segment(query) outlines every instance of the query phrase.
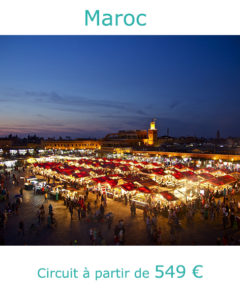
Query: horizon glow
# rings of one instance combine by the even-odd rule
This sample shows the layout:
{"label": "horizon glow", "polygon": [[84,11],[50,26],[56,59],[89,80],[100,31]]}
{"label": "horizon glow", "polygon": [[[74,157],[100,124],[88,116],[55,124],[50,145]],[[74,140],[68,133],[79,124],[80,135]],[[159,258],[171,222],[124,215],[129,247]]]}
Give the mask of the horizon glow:
{"label": "horizon glow", "polygon": [[33,134],[45,137],[100,138],[109,133],[123,130],[148,129],[151,118],[157,118],[157,127],[160,135],[165,135],[168,127],[172,136],[195,136],[215,137],[219,128],[222,137],[231,136],[239,136],[240,80],[240,36],[234,36],[0,36],[0,136],[15,134],[22,136]]}

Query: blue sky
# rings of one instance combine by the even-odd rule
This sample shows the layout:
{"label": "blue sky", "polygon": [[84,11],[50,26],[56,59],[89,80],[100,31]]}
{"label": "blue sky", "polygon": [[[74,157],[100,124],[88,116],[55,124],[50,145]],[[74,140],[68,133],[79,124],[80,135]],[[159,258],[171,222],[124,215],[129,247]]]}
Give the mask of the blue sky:
{"label": "blue sky", "polygon": [[215,136],[218,128],[222,136],[240,136],[239,130],[240,88],[240,36],[234,36],[47,36],[0,36],[0,136],[15,133],[22,135],[33,133],[47,137],[59,136],[86,137],[101,137],[108,133],[124,129],[147,129],[152,118],[156,118],[160,136],[165,134],[168,127],[172,136],[188,135],[207,136]]}

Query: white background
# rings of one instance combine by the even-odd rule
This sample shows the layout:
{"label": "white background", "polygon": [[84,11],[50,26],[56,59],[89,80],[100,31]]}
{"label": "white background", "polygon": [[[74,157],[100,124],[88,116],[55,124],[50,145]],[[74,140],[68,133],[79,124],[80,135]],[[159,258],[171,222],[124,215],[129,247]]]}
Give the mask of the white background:
{"label": "white background", "polygon": [[[171,247],[91,247],[36,247],[25,246],[21,247],[1,247],[1,261],[0,278],[2,299],[85,299],[192,299],[239,299],[239,247]],[[168,266],[181,264],[186,266],[187,272],[186,277],[179,279],[171,279],[169,275],[161,279],[156,279],[152,275],[152,279],[136,279],[131,276],[128,280],[122,279],[108,279],[95,281],[94,276],[90,279],[38,279],[37,272],[39,268],[60,269],[69,269],[74,267],[83,270],[86,266],[93,276],[93,270],[97,269],[106,270],[113,270],[120,268],[135,270],[141,267],[150,271],[154,276],[156,264]],[[195,279],[192,274],[192,269],[197,263],[204,266],[199,274],[203,275],[203,279]]]}
{"label": "white background", "polygon": [[[240,34],[239,16],[240,14],[240,0],[140,0],[136,1],[132,0],[75,0],[0,0],[0,34],[59,34],[57,35],[69,34],[156,34]],[[138,26],[127,27],[123,25],[116,27],[105,27],[92,25],[87,27],[84,24],[84,13],[85,9],[94,10],[98,9],[103,13],[147,13],[147,26],[142,27]]]}
{"label": "white background", "polygon": [[[239,247],[73,247],[29,247],[0,247],[0,254],[1,259],[0,270],[1,299],[8,299],[118,299],[158,299],[162,298],[173,299],[234,299],[239,297]],[[50,34],[62,35],[87,34],[174,34],[240,34],[240,1],[234,0],[223,1],[219,0],[180,0],[112,1],[44,0],[0,0],[0,34],[8,35],[23,34],[31,35]],[[37,268],[45,267],[57,269],[80,268],[86,267],[91,271],[98,269],[114,269],[118,267],[133,270],[140,267],[153,271],[156,264],[170,265],[184,264],[187,269],[187,276],[181,279],[172,279],[168,277],[161,279],[135,279],[131,277],[127,280],[122,279],[114,280],[94,281],[94,278],[87,280],[70,280],[66,279],[46,280],[37,278]],[[136,26],[130,27],[123,26],[113,27],[92,26],[84,27],[84,9],[94,10],[99,8],[102,13],[147,13],[147,26],[143,27]],[[203,265],[203,279],[195,279],[192,275],[191,270],[196,263]]]}

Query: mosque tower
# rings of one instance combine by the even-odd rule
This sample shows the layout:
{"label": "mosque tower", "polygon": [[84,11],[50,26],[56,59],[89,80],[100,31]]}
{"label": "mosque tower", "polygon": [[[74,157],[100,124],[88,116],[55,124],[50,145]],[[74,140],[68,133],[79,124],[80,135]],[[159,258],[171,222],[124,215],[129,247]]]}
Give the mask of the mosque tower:
{"label": "mosque tower", "polygon": [[150,129],[148,129],[148,145],[152,146],[156,145],[157,141],[157,134],[156,123],[156,119],[153,119],[150,124]]}

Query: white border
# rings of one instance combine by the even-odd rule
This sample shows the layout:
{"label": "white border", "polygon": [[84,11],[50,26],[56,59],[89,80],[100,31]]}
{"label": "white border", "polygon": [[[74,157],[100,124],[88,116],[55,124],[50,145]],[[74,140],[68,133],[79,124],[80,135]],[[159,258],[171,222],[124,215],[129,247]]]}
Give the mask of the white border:
{"label": "white border", "polygon": [[[133,35],[140,35],[144,34],[159,35],[213,35],[236,35],[240,34],[240,0],[147,0],[143,1],[127,0],[115,1],[111,0],[89,0],[89,1],[77,0],[0,0],[0,34],[3,35],[96,35]],[[143,13],[147,13],[147,26],[139,26],[135,25],[131,27],[123,25],[110,27],[96,26],[94,25],[86,27],[84,24],[84,13],[86,9],[93,11],[99,9],[101,13],[109,13],[113,14],[120,13],[131,13],[136,14]]]}

